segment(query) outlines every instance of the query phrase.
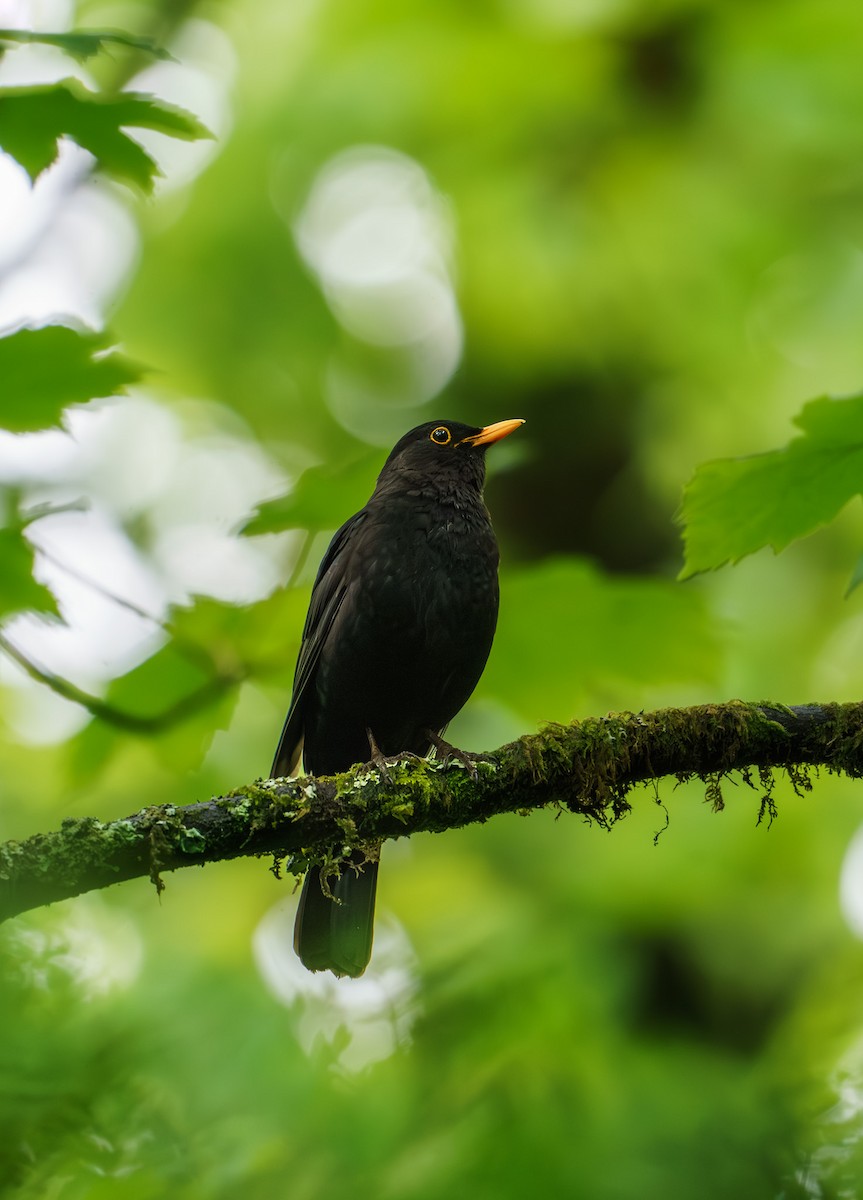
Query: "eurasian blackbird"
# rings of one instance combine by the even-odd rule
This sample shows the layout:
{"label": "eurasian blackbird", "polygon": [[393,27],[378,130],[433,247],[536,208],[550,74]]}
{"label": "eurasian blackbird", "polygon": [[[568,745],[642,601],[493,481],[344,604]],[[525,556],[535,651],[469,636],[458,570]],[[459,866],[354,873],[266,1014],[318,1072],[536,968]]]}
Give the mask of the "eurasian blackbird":
{"label": "eurasian blackbird", "polygon": [[[440,735],[465,703],[482,674],[492,643],[498,614],[498,547],[482,495],[487,447],[520,427],[522,420],[506,420],[481,428],[450,421],[427,422],[407,432],[390,452],[369,502],[336,532],[323,559],[314,584],[294,678],[293,695],[272,770],[273,778],[291,774],[302,756],[306,772],[317,775],[335,774],[369,758],[385,769],[385,759],[406,752],[425,756],[432,746],[447,748]],[[324,885],[318,870],[306,874],[296,919],[294,949],[307,969],[355,977],[363,973],[371,955],[378,864],[357,853]]]}

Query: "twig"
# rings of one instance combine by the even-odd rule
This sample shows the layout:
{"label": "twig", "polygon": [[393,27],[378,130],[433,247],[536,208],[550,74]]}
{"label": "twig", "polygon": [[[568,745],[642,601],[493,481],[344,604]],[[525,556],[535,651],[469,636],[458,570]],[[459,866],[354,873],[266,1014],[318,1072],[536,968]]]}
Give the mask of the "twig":
{"label": "twig", "polygon": [[205,708],[229,688],[242,681],[245,675],[244,670],[216,674],[196,688],[156,714],[148,715],[136,714],[120,709],[82,689],[36,664],[4,634],[0,631],[0,649],[16,662],[34,680],[45,685],[57,695],[84,708],[94,716],[113,726],[132,732],[151,735],[159,732]]}

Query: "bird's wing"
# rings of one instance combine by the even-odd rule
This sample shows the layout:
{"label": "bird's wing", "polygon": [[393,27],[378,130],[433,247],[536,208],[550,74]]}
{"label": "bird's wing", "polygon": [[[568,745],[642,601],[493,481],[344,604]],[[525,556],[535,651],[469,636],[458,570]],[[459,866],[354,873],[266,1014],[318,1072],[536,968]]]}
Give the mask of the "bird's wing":
{"label": "bird's wing", "polygon": [[324,644],[346,593],[345,570],[346,550],[356,531],[366,518],[365,508],[349,519],[335,534],[321,562],[313,588],[296,668],[291,702],[271,771],[271,777],[284,777],[290,775],[298,764],[302,750],[303,732],[303,700],[313,676]]}

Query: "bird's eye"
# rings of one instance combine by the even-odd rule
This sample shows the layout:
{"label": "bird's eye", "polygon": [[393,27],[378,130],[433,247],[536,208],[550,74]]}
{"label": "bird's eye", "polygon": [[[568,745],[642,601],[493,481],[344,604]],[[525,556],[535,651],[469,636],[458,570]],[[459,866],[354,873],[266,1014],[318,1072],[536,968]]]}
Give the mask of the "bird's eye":
{"label": "bird's eye", "polygon": [[449,443],[451,439],[450,431],[446,427],[440,426],[434,429],[430,435],[430,439],[438,445],[445,445]]}

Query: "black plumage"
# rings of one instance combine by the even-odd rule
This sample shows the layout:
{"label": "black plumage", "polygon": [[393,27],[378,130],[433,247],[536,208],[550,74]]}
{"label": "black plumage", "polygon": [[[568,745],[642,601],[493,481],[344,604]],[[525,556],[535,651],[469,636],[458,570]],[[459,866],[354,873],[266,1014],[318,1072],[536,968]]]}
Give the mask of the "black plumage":
{"label": "black plumage", "polygon": [[[492,644],[498,612],[498,547],[482,495],[487,447],[523,424],[515,419],[480,428],[449,421],[428,422],[408,432],[389,454],[369,502],[337,531],[323,559],[314,585],[295,674],[292,700],[272,769],[274,778],[292,773],[301,758],[310,774],[333,774],[368,759],[377,746],[384,757],[408,751],[423,756],[470,696],[484,668]],[[318,871],[305,878],[295,929],[295,949],[306,967],[355,977],[364,971],[371,953],[378,864],[357,856],[327,881],[335,900],[325,894]]]}

